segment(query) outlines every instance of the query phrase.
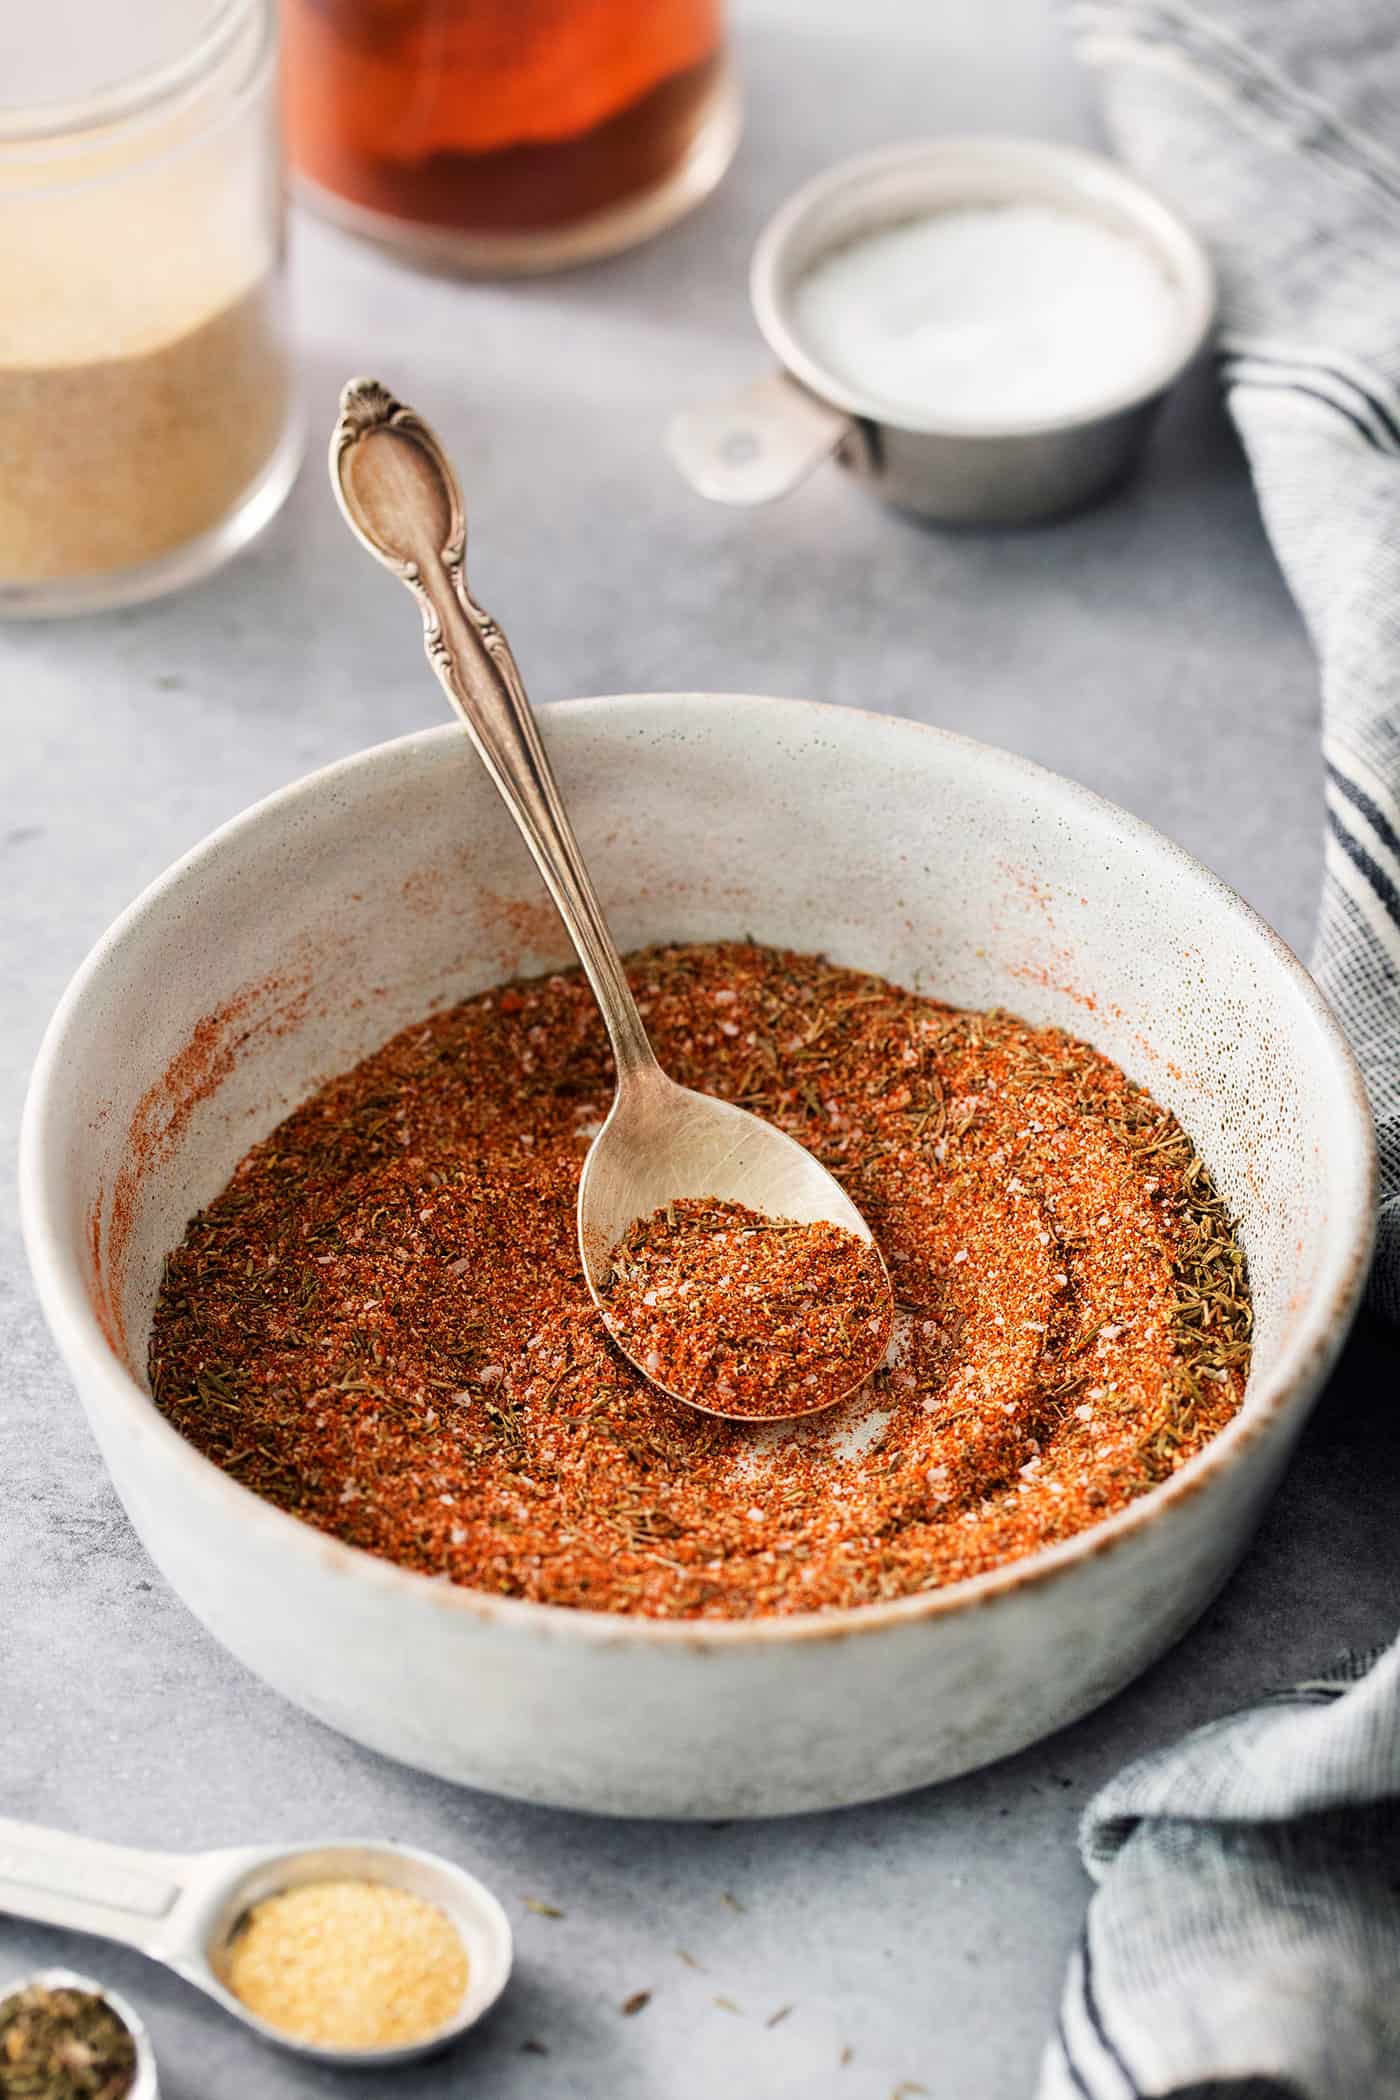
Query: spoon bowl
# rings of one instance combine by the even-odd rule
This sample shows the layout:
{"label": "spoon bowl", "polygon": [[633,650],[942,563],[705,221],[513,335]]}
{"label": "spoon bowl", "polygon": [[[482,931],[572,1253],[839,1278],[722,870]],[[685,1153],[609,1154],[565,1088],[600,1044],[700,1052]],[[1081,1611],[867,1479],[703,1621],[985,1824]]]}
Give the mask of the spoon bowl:
{"label": "spoon bowl", "polygon": [[[368,1840],[326,1841],[300,1846],[243,1847],[189,1854],[142,1851],[0,1818],[0,1913],[90,1933],[132,1947],[172,1969],[268,2042],[309,2059],[343,2067],[378,2068],[407,2063],[448,2047],[489,2010],[505,1987],[514,1957],[509,1923],[499,1902],[477,1878],[437,1855],[406,1846]],[[338,2047],[302,2039],[262,2020],[233,1993],[226,1980],[232,1942],[252,1905],[294,1887],[333,1880],[369,1881],[407,1890],[442,1909],[458,1932],[467,1960],[467,1985],[454,2018],[419,2040],[372,2048]]]}
{"label": "spoon bowl", "polygon": [[[580,1255],[591,1296],[603,1309],[613,1250],[634,1219],[647,1216],[679,1197],[711,1198],[802,1224],[831,1223],[873,1246],[869,1225],[836,1180],[805,1147],[770,1123],[730,1103],[679,1085],[655,1067],[618,1092],[614,1105],[585,1158],[577,1194]],[[651,1384],[705,1413],[733,1420],[793,1419],[834,1406],[867,1380],[884,1350],[860,1365],[843,1391],[827,1394],[811,1406],[753,1415],[671,1387],[639,1365],[618,1334],[612,1338]]]}
{"label": "spoon bowl", "polygon": [[[457,480],[433,430],[375,380],[360,379],[346,385],[330,451],[331,481],[342,512],[360,543],[408,586],[419,605],[428,661],[464,724],[528,846],[572,940],[607,1027],[616,1066],[616,1101],[584,1164],[577,1203],[581,1258],[590,1293],[601,1311],[613,1250],[629,1226],[680,1197],[736,1201],[775,1219],[838,1225],[873,1247],[870,1229],[831,1175],[795,1140],[745,1110],[674,1084],[659,1067],[559,792],[513,654],[499,626],[470,598],[465,579],[465,513]],[[870,1377],[885,1351],[883,1334],[853,1366],[850,1380],[812,1402],[748,1412],[663,1385],[614,1333],[613,1339],[643,1378],[700,1411],[738,1420],[788,1420],[836,1405]],[[887,1330],[893,1300],[881,1259]]]}

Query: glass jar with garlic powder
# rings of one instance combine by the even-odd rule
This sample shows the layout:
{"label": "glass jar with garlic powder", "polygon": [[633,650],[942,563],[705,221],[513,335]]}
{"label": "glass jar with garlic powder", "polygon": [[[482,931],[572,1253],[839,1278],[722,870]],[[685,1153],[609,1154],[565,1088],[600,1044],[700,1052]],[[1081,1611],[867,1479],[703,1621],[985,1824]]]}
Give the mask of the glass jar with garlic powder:
{"label": "glass jar with garlic powder", "polygon": [[277,129],[274,0],[144,0],[139,9],[92,7],[89,0],[45,0],[9,38],[0,92],[0,613],[84,612],[153,596],[204,574],[249,540],[281,505],[295,473],[300,444],[284,321],[282,184]]}

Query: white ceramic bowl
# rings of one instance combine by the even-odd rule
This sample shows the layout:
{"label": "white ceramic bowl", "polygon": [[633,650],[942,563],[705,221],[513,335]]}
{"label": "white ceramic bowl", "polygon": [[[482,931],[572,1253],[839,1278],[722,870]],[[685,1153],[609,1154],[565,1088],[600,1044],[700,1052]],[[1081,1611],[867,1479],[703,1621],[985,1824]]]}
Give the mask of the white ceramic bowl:
{"label": "white ceramic bowl", "polygon": [[226,826],[145,892],[83,964],[49,1028],[33,1077],[21,1153],[28,1250],[43,1303],[119,1492],[153,1559],[196,1614],[245,1663],[296,1702],[367,1745],[453,1779],[544,1802],[623,1814],[727,1816],[811,1809],[883,1795],[980,1765],[1066,1723],[1118,1689],[1189,1626],[1240,1556],[1344,1335],[1362,1284],[1372,1232],[1374,1146],[1360,1078],[1336,1025],[1301,966],[1246,906],[1189,857],[1122,812],[1021,759],[909,722],[770,699],[689,695],[579,701],[546,711],[546,737],[623,946],[748,933],[1086,1034],[1182,1117],[1241,1219],[1258,1308],[1255,1363],[1243,1412],[1204,1453],[1116,1518],[1041,1555],[939,1592],[827,1616],[707,1624],[637,1621],[478,1595],[366,1557],[262,1503],[187,1445],[150,1404],[141,1370],[163,1255],[245,1152],[300,1100],[432,1005],[565,959],[562,932],[521,845],[461,732],[450,725],[363,753],[298,783]]}

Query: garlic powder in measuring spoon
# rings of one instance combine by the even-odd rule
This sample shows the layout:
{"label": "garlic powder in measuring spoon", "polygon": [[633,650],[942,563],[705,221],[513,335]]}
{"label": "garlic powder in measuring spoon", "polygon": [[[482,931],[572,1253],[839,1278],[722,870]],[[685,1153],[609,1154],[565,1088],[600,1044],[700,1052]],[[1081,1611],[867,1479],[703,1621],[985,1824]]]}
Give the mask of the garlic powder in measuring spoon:
{"label": "garlic powder in measuring spoon", "polygon": [[1168,274],[1143,242],[1082,213],[1039,202],[941,209],[861,236],[819,258],[794,289],[793,322],[810,355],[845,385],[880,403],[890,420],[914,426],[1024,425],[1098,411],[1109,399],[1148,385],[1180,327],[1180,307]]}

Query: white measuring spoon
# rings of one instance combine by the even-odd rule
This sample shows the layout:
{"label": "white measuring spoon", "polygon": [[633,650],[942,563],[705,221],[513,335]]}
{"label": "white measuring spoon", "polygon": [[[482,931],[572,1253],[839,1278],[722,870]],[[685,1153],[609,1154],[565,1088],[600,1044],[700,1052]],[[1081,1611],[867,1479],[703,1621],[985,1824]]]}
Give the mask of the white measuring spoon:
{"label": "white measuring spoon", "polygon": [[[513,1956],[511,1928],[498,1900],[473,1876],[434,1854],[395,1844],[359,1840],[322,1842],[312,1846],[256,1846],[187,1854],[136,1850],[0,1817],[0,1913],[92,1934],[135,1948],[197,1986],[264,2039],[307,2058],[344,2067],[385,2067],[408,2062],[446,2047],[482,2017],[498,1998],[509,1976]],[[230,1945],[240,1922],[252,1905],[285,1889],[328,1880],[366,1880],[403,1889],[439,1906],[459,1932],[469,1975],[461,2005],[451,2021],[422,2040],[380,2048],[336,2048],[291,2036],[256,2017],[224,1982]]]}

